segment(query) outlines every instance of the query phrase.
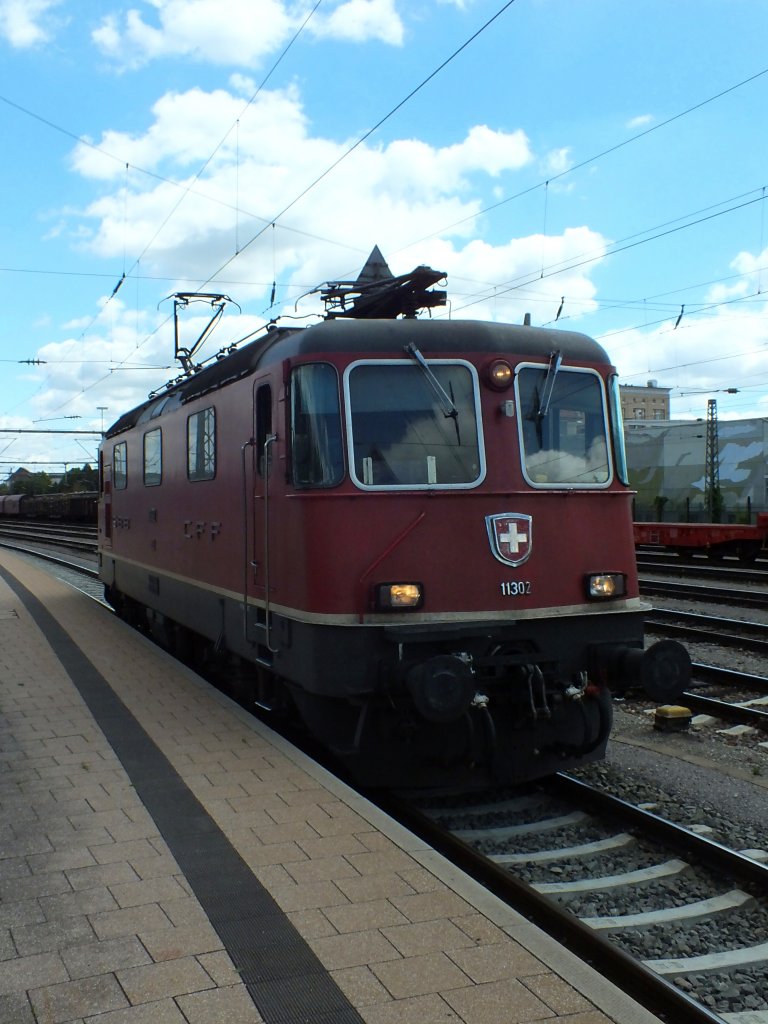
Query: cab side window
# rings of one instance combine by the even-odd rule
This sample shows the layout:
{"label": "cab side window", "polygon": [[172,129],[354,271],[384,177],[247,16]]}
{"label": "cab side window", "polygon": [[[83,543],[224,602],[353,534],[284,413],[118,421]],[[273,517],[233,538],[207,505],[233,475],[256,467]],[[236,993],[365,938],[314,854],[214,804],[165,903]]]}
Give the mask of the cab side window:
{"label": "cab side window", "polygon": [[189,416],[187,423],[187,472],[189,481],[201,481],[213,479],[216,471],[216,419],[214,407],[210,407]]}
{"label": "cab side window", "polygon": [[298,488],[315,488],[330,487],[340,483],[344,476],[344,466],[338,378],[335,368],[330,364],[314,363],[297,366],[291,374],[291,444],[293,485]]}
{"label": "cab side window", "polygon": [[162,436],[160,428],[144,433],[143,442],[143,478],[145,486],[158,486],[162,480]]}
{"label": "cab side window", "polygon": [[127,442],[120,442],[113,447],[113,485],[116,490],[126,489],[127,485]]}

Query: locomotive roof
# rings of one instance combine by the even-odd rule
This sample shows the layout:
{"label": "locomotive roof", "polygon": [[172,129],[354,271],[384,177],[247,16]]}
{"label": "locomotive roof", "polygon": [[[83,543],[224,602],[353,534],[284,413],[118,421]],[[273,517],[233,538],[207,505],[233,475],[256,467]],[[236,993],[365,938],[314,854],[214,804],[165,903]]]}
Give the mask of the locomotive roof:
{"label": "locomotive roof", "polygon": [[586,335],[575,332],[483,321],[396,319],[372,320],[330,319],[306,328],[273,328],[264,336],[223,357],[120,417],[106,432],[106,437],[111,437],[207,393],[217,390],[256,371],[261,366],[300,356],[344,354],[390,355],[401,352],[407,343],[412,342],[426,355],[450,355],[458,357],[465,353],[486,352],[500,355],[547,358],[557,348],[565,361],[608,364],[610,360],[602,347]]}

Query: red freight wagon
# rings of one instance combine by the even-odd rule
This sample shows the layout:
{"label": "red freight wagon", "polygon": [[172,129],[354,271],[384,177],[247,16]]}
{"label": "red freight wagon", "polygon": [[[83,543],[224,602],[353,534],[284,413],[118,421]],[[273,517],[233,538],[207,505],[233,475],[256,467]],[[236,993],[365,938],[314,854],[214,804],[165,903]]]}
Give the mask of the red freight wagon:
{"label": "red freight wagon", "polygon": [[749,561],[766,551],[768,532],[768,513],[758,513],[756,524],[659,523],[634,523],[635,545],[662,547],[684,554],[705,553],[716,556],[731,555]]}

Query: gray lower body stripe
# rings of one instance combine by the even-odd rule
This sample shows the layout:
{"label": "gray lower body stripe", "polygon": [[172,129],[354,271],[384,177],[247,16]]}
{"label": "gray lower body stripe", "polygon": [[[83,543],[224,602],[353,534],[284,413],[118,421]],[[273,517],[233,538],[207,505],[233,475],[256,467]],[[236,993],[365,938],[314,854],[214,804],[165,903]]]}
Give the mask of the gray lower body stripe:
{"label": "gray lower body stripe", "polygon": [[177,772],[88,658],[41,602],[8,571],[0,567],[0,575],[18,596],[40,628],[108,740],[220,938],[266,1024],[299,1024],[310,1020],[315,1024],[364,1024],[361,1017],[328,974],[320,961],[260,882]]}

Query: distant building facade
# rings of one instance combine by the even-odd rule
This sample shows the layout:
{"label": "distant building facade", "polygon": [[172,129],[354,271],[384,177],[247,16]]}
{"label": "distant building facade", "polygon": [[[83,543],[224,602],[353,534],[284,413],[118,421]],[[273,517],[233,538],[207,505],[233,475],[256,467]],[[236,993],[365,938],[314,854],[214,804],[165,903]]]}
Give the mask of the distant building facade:
{"label": "distant building facade", "polygon": [[622,415],[625,421],[646,420],[668,420],[670,416],[670,388],[659,387],[655,380],[649,380],[645,386],[627,385],[621,385],[620,390],[622,410]]}

